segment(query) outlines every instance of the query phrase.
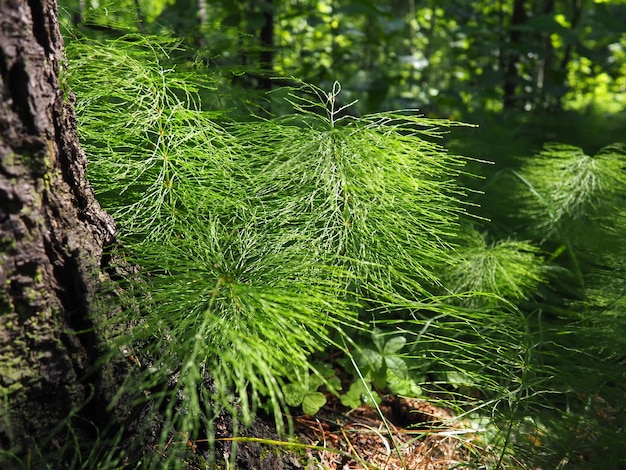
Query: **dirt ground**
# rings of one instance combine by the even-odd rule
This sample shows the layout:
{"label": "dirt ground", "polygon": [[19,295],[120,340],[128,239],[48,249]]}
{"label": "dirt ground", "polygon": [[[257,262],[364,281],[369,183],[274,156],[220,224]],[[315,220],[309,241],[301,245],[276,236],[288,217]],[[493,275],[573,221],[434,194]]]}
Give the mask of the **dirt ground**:
{"label": "dirt ground", "polygon": [[347,412],[336,402],[330,401],[315,417],[303,416],[295,417],[296,432],[302,442],[315,447],[307,449],[309,468],[335,470],[380,469],[389,470],[427,470],[476,468],[477,459],[484,459],[486,449],[478,449],[472,439],[476,433],[467,423],[457,420],[451,411],[434,406],[426,400],[390,397],[384,399],[379,408],[383,416],[372,406],[364,406]]}

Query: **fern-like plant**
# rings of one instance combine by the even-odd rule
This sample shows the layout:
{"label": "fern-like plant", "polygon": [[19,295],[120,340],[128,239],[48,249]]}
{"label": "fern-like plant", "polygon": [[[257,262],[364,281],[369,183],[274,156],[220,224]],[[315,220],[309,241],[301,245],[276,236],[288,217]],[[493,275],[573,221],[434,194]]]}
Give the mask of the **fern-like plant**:
{"label": "fern-like plant", "polygon": [[447,259],[462,209],[463,192],[454,184],[464,160],[448,154],[436,141],[449,122],[417,118],[412,111],[342,119],[337,103],[339,83],[328,93],[307,85],[287,92],[293,115],[240,123],[229,122],[223,114],[203,111],[197,93],[211,94],[206,84],[178,72],[168,56],[170,45],[135,35],[111,42],[77,41],[68,46],[70,85],[77,95],[81,138],[91,160],[89,175],[105,208],[115,216],[120,233],[121,249],[127,260],[140,266],[139,317],[134,313],[125,321],[137,325],[122,340],[138,345],[148,399],[159,401],[167,419],[162,436],[163,443],[174,430],[190,436],[211,436],[212,418],[224,408],[248,424],[259,405],[273,412],[279,429],[283,428],[284,391],[293,389],[292,378],[318,373],[310,363],[311,355],[333,345],[348,353],[354,340],[345,332],[368,328],[361,320],[375,316],[402,299],[414,301],[431,299],[430,286],[439,282],[435,267]]}
{"label": "fern-like plant", "polygon": [[[341,86],[336,82],[333,89],[327,93],[309,85],[301,86],[308,95],[303,95],[300,90],[292,90],[287,98],[294,106],[294,114],[275,119],[240,125],[234,130],[237,141],[245,145],[252,167],[254,191],[267,216],[267,230],[276,230],[282,238],[291,234],[307,243],[306,250],[329,258],[330,264],[342,266],[358,279],[357,294],[370,295],[399,292],[412,298],[423,298],[427,293],[426,286],[439,281],[434,268],[449,257],[450,242],[454,239],[458,218],[463,209],[459,202],[464,192],[454,183],[464,164],[463,159],[449,154],[436,142],[440,128],[450,126],[450,122],[422,118],[411,112],[370,115],[357,119],[343,113],[345,107],[336,109]],[[308,99],[310,94],[320,97],[319,102]]]}
{"label": "fern-like plant", "polygon": [[509,240],[497,241],[489,244],[486,239],[488,235],[471,228],[464,234],[462,246],[456,251],[457,260],[444,267],[444,285],[456,294],[473,293],[474,295],[466,295],[453,300],[459,304],[476,306],[495,305],[502,302],[517,303],[536,294],[540,284],[545,282],[546,275],[542,260],[539,256],[539,248],[529,242]]}
{"label": "fern-like plant", "polygon": [[[580,468],[594,468],[601,462],[611,462],[609,466],[617,468],[623,463],[617,443],[623,436],[623,378],[626,373],[626,363],[623,358],[623,334],[626,324],[623,306],[625,276],[624,263],[625,241],[624,195],[626,191],[625,156],[623,145],[610,145],[591,157],[580,148],[561,144],[547,144],[539,154],[527,158],[514,170],[503,170],[490,181],[488,195],[503,203],[491,205],[496,209],[491,213],[499,232],[508,231],[508,236],[530,240],[535,248],[526,248],[514,256],[506,255],[507,263],[524,256],[528,261],[522,271],[511,266],[504,270],[508,275],[495,277],[503,282],[510,273],[519,273],[513,278],[519,287],[524,286],[530,272],[542,273],[544,280],[533,299],[519,304],[527,319],[520,324],[527,332],[523,373],[518,376],[524,379],[516,390],[519,398],[507,419],[508,439],[519,456],[542,449],[542,464],[549,466],[568,461]],[[455,277],[468,284],[474,279],[460,270],[454,270]],[[598,413],[605,413],[607,420],[603,425],[598,420]],[[533,262],[527,255],[531,253],[543,254]],[[485,254],[468,257],[466,263],[473,259],[482,259]]]}
{"label": "fern-like plant", "polygon": [[[621,390],[592,369],[611,366],[623,374],[624,203],[625,186],[623,150],[614,145],[591,157],[571,146],[551,145],[513,170],[504,171],[487,184],[500,190],[503,212],[491,214],[497,223],[459,232],[465,214],[464,191],[458,184],[466,160],[446,152],[440,143],[442,133],[452,122],[422,118],[410,110],[352,118],[348,105],[340,105],[340,84],[327,91],[305,84],[275,93],[292,112],[282,116],[231,121],[226,113],[205,104],[224,87],[209,75],[190,74],[172,58],[176,42],[136,35],[109,41],[72,40],[68,47],[68,81],[76,95],[81,139],[90,159],[89,176],[104,207],[115,216],[120,233],[117,254],[139,267],[138,277],[124,287],[134,306],[113,320],[132,327],[119,338],[120,344],[135,347],[141,379],[124,391],[155,406],[166,417],[160,440],[163,445],[176,434],[210,442],[215,436],[214,419],[224,410],[247,425],[260,407],[272,414],[280,431],[289,425],[289,406],[299,406],[313,414],[324,402],[319,386],[338,394],[340,386],[324,354],[330,346],[345,356],[333,363],[353,375],[340,400],[349,407],[376,401],[386,392],[438,396],[462,418],[491,423],[475,431],[501,450],[493,466],[503,466],[508,449],[524,450],[524,433],[545,434],[553,417],[564,433],[571,424],[568,408],[580,410],[592,427],[590,395],[602,387],[602,400],[613,399]],[[170,465],[181,465],[170,447],[164,454]],[[577,381],[581,373],[595,382],[583,388]],[[561,289],[573,279],[575,289]]]}

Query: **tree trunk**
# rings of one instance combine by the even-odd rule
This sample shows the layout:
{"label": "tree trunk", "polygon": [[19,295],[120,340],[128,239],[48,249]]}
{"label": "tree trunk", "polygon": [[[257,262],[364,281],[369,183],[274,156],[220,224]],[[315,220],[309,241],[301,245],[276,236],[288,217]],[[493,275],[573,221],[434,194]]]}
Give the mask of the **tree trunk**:
{"label": "tree trunk", "polygon": [[261,49],[260,56],[260,65],[262,76],[259,82],[259,89],[269,91],[272,87],[274,52],[274,9],[273,0],[267,0],[261,7],[261,14],[263,18],[263,25],[260,30],[259,37]]}
{"label": "tree trunk", "polygon": [[514,109],[518,103],[516,95],[516,91],[519,81],[519,73],[518,68],[520,60],[520,50],[522,39],[522,32],[519,28],[526,20],[525,0],[514,0],[513,12],[509,32],[509,37],[508,50],[506,54],[503,90],[503,105],[505,109]]}
{"label": "tree trunk", "polygon": [[93,327],[94,295],[102,280],[103,248],[114,240],[115,230],[112,219],[101,210],[85,177],[86,159],[78,144],[74,111],[68,102],[58,78],[63,58],[63,47],[58,22],[56,2],[52,0],[1,0],[0,6],[0,390],[0,467],[9,468],[21,458],[33,462],[55,451],[64,452],[68,442],[63,436],[71,429],[79,446],[90,441],[90,435],[100,422],[105,422],[101,379],[98,374],[86,374],[100,354],[98,337]]}
{"label": "tree trunk", "polygon": [[[551,105],[551,96],[547,93],[546,89],[553,85],[551,79],[551,71],[554,59],[554,50],[552,43],[551,34],[548,32],[540,32],[540,42],[543,47],[543,56],[539,61],[537,68],[536,88],[538,89],[538,96],[535,94],[536,105],[544,109],[549,109]],[[554,15],[555,11],[555,0],[547,0],[542,10],[542,14],[548,16]]]}
{"label": "tree trunk", "polygon": [[[57,77],[64,57],[55,0],[0,0],[0,438],[0,468],[116,468],[123,463],[135,467],[143,462],[145,453],[160,457],[157,448],[163,417],[152,400],[136,407],[123,397],[111,411],[108,406],[125,378],[139,371],[130,361],[108,355],[105,368],[101,365],[107,335],[101,322],[110,315],[96,307],[97,290],[107,279],[108,257],[102,252],[116,239],[113,220],[101,209],[86,178],[86,157],[79,147],[74,111]],[[294,457],[253,442],[239,444],[236,467],[266,469],[289,468]],[[240,433],[244,436],[279,438],[258,418],[252,427]],[[228,415],[216,418],[215,428],[225,437],[231,436],[232,430]],[[217,460],[228,459],[231,443],[224,441],[216,445]],[[107,460],[114,456],[115,461],[98,459],[102,447]],[[190,447],[191,458],[200,458]],[[116,268],[117,275],[125,275],[121,268]],[[108,442],[114,436],[122,441]]]}

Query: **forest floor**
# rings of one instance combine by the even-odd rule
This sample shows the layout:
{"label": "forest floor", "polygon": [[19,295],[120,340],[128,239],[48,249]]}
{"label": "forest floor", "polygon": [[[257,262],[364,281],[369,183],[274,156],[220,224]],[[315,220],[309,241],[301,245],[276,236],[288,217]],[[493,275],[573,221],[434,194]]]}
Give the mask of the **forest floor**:
{"label": "forest floor", "polygon": [[488,449],[476,444],[478,431],[472,427],[470,422],[457,419],[450,410],[435,406],[425,399],[411,399],[386,396],[379,407],[380,412],[368,405],[347,411],[336,399],[331,401],[314,416],[294,416],[296,434],[301,442],[312,446],[307,451],[309,463],[308,467],[312,469],[345,470],[370,469],[393,470],[432,470],[476,468],[476,463],[483,463],[498,457],[489,454]]}

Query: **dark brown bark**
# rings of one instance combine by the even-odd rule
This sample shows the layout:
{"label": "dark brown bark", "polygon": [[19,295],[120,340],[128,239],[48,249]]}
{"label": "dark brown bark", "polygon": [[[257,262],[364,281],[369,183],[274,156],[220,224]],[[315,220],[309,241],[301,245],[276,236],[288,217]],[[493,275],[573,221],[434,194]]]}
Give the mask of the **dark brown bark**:
{"label": "dark brown bark", "polygon": [[[550,107],[549,96],[546,92],[546,89],[552,85],[551,76],[551,70],[554,58],[554,50],[552,43],[550,32],[543,32],[540,39],[543,46],[543,57],[538,65],[536,86],[539,90],[539,93],[537,97],[537,104],[546,109]],[[555,11],[555,0],[546,0],[542,12],[545,15],[553,15]]]}
{"label": "dark brown bark", "polygon": [[0,385],[0,447],[7,452],[0,456],[0,468],[6,465],[11,455],[35,458],[38,454],[45,455],[68,444],[61,437],[71,425],[81,441],[102,417],[103,407],[99,401],[98,375],[85,375],[99,356],[99,340],[92,325],[94,295],[101,281],[101,266],[104,247],[113,240],[115,230],[112,220],[101,210],[85,177],[86,159],[78,144],[74,111],[65,97],[58,78],[63,58],[63,47],[54,0],[1,0],[0,5]]}
{"label": "dark brown bark", "polygon": [[513,10],[510,27],[508,50],[506,56],[506,67],[504,71],[503,98],[503,104],[505,109],[514,109],[517,103],[516,96],[516,91],[519,80],[518,68],[520,60],[520,50],[522,39],[522,32],[518,27],[526,21],[526,13],[525,0],[514,0]]}
{"label": "dark brown bark", "polygon": [[274,57],[274,9],[273,0],[266,0],[261,7],[261,13],[264,21],[259,33],[261,49],[260,56],[260,65],[263,76],[259,82],[259,89],[264,90],[271,90],[272,86],[273,65]]}
{"label": "dark brown bark", "polygon": [[[553,73],[555,80],[560,84],[566,83],[568,71],[572,56],[576,49],[576,44],[568,41],[562,58],[557,69]],[[581,19],[584,5],[583,4],[583,0],[571,0],[571,15],[570,26],[572,31],[575,31],[579,24]],[[561,110],[563,94],[559,94],[553,97],[555,102],[554,108]]]}
{"label": "dark brown bark", "polygon": [[[63,57],[55,0],[0,0],[0,459],[0,468],[112,468],[126,464],[133,468],[154,458],[153,464],[159,469],[160,450],[166,446],[159,439],[166,419],[155,401],[149,400],[136,407],[128,403],[130,394],[142,394],[142,386],[130,387],[111,411],[106,407],[126,377],[140,377],[140,367],[122,357],[107,356],[106,367],[99,363],[105,350],[105,333],[100,321],[110,316],[96,307],[97,291],[106,278],[104,248],[115,241],[114,221],[100,208],[86,179],[86,158],[78,144],[75,114],[58,80]],[[241,443],[236,458],[236,468],[291,468],[294,456],[257,443]],[[252,427],[240,433],[244,436],[278,438],[259,418]],[[209,455],[194,447],[187,448],[181,461],[198,462],[203,468]],[[219,438],[232,436],[230,417],[221,414],[214,423]],[[229,458],[231,442],[219,441],[215,448],[217,461]],[[98,460],[99,455],[118,458],[117,464]],[[180,434],[171,429],[169,436],[180,441]],[[124,268],[116,268],[117,275],[126,276]]]}

